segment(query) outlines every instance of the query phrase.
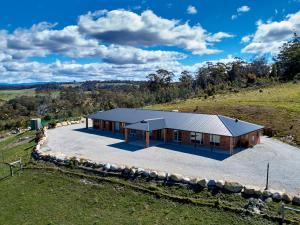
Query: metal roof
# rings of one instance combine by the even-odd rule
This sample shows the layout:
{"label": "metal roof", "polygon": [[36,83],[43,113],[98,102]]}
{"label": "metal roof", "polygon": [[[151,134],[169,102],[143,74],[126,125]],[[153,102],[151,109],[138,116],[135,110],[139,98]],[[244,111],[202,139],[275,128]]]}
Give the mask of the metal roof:
{"label": "metal roof", "polygon": [[[136,129],[149,130],[166,128],[182,130],[205,133],[227,136],[239,136],[263,128],[263,126],[223,116],[215,115],[202,114],[190,113],[176,112],[152,110],[127,108],[118,108],[99,112],[88,116],[88,118],[95,119],[124,122],[128,124],[127,128]],[[142,121],[149,121],[143,124]],[[162,122],[163,119],[164,125]]]}
{"label": "metal roof", "polygon": [[161,118],[156,118],[158,119],[147,119],[140,122],[131,124],[126,126],[126,128],[138,130],[149,131],[153,130],[157,130],[161,129],[166,128],[165,119]]}

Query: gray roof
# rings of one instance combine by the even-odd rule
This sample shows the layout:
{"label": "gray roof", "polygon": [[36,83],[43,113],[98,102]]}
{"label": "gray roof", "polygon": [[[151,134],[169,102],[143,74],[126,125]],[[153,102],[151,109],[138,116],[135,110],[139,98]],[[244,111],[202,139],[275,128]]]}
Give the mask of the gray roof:
{"label": "gray roof", "polygon": [[127,128],[142,130],[152,130],[166,128],[190,131],[213,134],[227,136],[238,136],[252,132],[263,128],[263,126],[219,115],[214,115],[190,113],[176,112],[152,110],[125,108],[117,108],[111,110],[98,112],[88,116],[88,118],[123,122],[128,123]]}
{"label": "gray roof", "polygon": [[130,129],[131,129],[147,131],[163,129],[164,128],[166,128],[165,119],[161,118],[156,118],[158,119],[147,119],[140,122],[135,123],[125,126]]}

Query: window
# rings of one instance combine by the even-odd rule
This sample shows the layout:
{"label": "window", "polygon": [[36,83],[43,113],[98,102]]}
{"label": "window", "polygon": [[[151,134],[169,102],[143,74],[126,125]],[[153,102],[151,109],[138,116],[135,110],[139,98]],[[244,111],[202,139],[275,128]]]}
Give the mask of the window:
{"label": "window", "polygon": [[176,142],[181,142],[181,131],[177,130],[173,130],[173,141]]}
{"label": "window", "polygon": [[199,144],[203,144],[203,134],[201,133],[195,132],[191,132],[190,135],[190,139],[191,143]]}
{"label": "window", "polygon": [[210,137],[210,144],[213,145],[219,145],[220,143],[220,136],[219,135],[215,135],[211,134]]}

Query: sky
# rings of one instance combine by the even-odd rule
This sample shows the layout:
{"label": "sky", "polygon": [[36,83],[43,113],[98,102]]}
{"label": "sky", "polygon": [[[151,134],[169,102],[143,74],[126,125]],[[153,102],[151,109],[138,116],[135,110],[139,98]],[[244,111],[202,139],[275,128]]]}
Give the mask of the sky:
{"label": "sky", "polygon": [[270,59],[277,54],[281,45],[292,37],[294,32],[300,33],[300,0],[168,0],[108,0],[3,0],[0,4],[0,83],[63,82],[67,81],[106,80],[116,79],[123,80],[140,80],[145,79],[146,75],[160,68],[171,70],[178,77],[181,71],[186,70],[194,72],[207,61],[216,62],[232,62],[236,56],[249,61],[256,57],[265,56]]}

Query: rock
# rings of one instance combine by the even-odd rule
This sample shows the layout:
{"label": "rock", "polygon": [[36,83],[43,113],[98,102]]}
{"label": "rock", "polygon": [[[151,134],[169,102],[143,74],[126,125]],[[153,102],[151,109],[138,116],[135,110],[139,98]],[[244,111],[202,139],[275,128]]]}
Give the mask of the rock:
{"label": "rock", "polygon": [[300,205],[300,195],[296,195],[295,197],[294,195],[292,202],[294,203],[292,204],[299,205]]}
{"label": "rock", "polygon": [[165,180],[167,178],[167,174],[164,172],[158,172],[157,177],[157,178],[161,180]]}
{"label": "rock", "polygon": [[190,183],[190,180],[192,180],[188,177],[183,177],[182,181],[185,183]]}
{"label": "rock", "polygon": [[67,121],[67,125],[71,125],[71,122],[69,121]]}
{"label": "rock", "polygon": [[144,171],[144,169],[142,168],[137,168],[137,171],[136,171],[138,175],[142,175]]}
{"label": "rock", "polygon": [[208,183],[208,179],[204,178],[205,179],[202,179],[198,181],[198,185],[203,188],[207,188],[208,186],[207,187]]}
{"label": "rock", "polygon": [[272,193],[272,199],[276,201],[281,201],[282,199],[282,193],[281,193],[277,191],[277,192]]}
{"label": "rock", "polygon": [[155,171],[151,171],[150,174],[149,174],[151,178],[156,178],[158,173]]}
{"label": "rock", "polygon": [[264,190],[260,188],[259,189],[258,187],[254,189],[254,193],[255,195],[260,197],[261,196],[262,196]]}
{"label": "rock", "polygon": [[131,176],[134,176],[137,170],[136,168],[132,167],[131,167],[129,172]]}
{"label": "rock", "polygon": [[40,144],[37,144],[35,148],[35,150],[38,150],[36,151],[40,150]]}
{"label": "rock", "polygon": [[174,173],[170,175],[170,179],[176,182],[178,182],[182,180],[183,179],[182,175]]}
{"label": "rock", "polygon": [[216,186],[217,181],[215,180],[209,180],[207,184],[208,187],[211,188],[215,188]]}
{"label": "rock", "polygon": [[221,189],[225,187],[224,186],[225,182],[222,180],[217,180],[216,182],[216,186]]}
{"label": "rock", "polygon": [[265,190],[262,192],[262,196],[266,198],[272,197],[272,192],[269,190]]}
{"label": "rock", "polygon": [[67,126],[68,125],[67,122],[65,122],[65,121],[60,124],[63,126]]}
{"label": "rock", "polygon": [[200,178],[193,178],[190,180],[190,184],[195,185],[199,182]]}
{"label": "rock", "polygon": [[239,193],[243,190],[243,186],[237,182],[231,182],[225,181],[224,188],[226,190],[233,193]]}
{"label": "rock", "polygon": [[292,202],[293,198],[290,194],[286,193],[283,193],[282,196],[282,200],[284,200],[286,202]]}
{"label": "rock", "polygon": [[243,193],[247,195],[255,195],[255,187],[253,186],[245,186],[243,190]]}
{"label": "rock", "polygon": [[119,169],[119,167],[117,165],[113,164],[110,165],[110,170],[113,171],[118,171]]}
{"label": "rock", "polygon": [[55,126],[55,128],[61,127],[63,125],[61,123],[57,123]]}
{"label": "rock", "polygon": [[126,166],[125,167],[123,170],[123,172],[127,174],[130,173],[131,169],[130,167]]}
{"label": "rock", "polygon": [[150,175],[150,171],[148,170],[144,170],[142,174],[144,177],[149,177]]}
{"label": "rock", "polygon": [[111,165],[108,163],[107,163],[104,165],[104,169],[108,171],[109,169],[110,171]]}

